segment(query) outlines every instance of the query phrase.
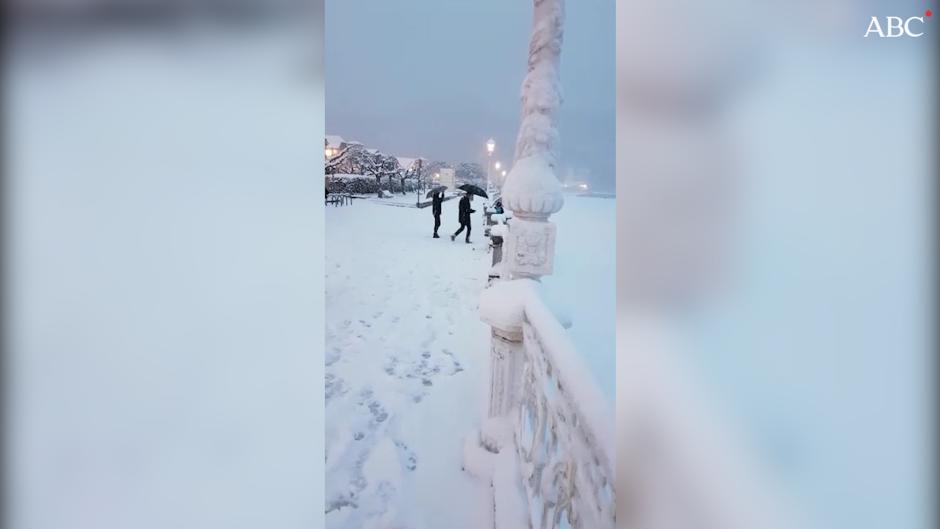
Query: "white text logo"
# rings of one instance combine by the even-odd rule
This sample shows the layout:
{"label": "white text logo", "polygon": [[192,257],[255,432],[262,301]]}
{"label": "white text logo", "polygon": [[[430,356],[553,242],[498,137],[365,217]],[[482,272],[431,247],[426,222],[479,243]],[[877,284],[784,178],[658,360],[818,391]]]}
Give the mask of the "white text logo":
{"label": "white text logo", "polygon": [[883,38],[896,38],[906,36],[916,38],[923,35],[923,25],[926,19],[932,16],[932,12],[929,8],[922,17],[916,16],[905,18],[894,16],[890,16],[884,17],[884,22],[878,17],[872,16],[864,37],[868,37],[872,35]]}

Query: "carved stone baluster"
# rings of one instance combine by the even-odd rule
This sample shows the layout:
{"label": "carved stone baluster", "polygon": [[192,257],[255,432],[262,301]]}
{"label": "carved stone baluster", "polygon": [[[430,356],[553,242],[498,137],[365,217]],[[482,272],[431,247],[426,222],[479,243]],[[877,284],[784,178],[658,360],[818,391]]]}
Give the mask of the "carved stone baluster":
{"label": "carved stone baluster", "polygon": [[[552,274],[553,268],[556,226],[547,219],[563,207],[562,187],[554,172],[555,146],[557,139],[557,115],[561,99],[558,73],[564,13],[562,0],[535,0],[533,25],[527,74],[523,84],[523,113],[516,149],[516,160],[503,185],[501,194],[503,207],[513,212],[513,220],[503,241],[503,278],[512,280],[529,279],[537,281],[542,276]],[[492,361],[490,419],[511,418],[517,409],[518,391],[522,376],[522,327],[524,315],[524,292],[509,285],[495,283],[490,289],[506,290],[507,295],[489,294],[501,298],[503,304],[519,304],[512,312],[517,317],[507,318],[485,313],[481,303],[481,318],[492,326]],[[484,442],[487,446],[500,444],[484,432]]]}
{"label": "carved stone baluster", "polygon": [[[562,42],[564,17],[563,0],[534,0],[534,13],[527,72],[522,89],[522,118],[516,145],[515,162],[503,183],[501,193],[503,207],[513,212],[513,219],[503,237],[501,281],[495,281],[483,292],[480,304],[481,319],[492,327],[490,399],[487,417],[480,432],[479,443],[496,458],[516,457],[513,435],[521,419],[520,404],[526,355],[523,331],[526,304],[535,294],[534,285],[541,276],[552,274],[556,228],[548,218],[563,207],[562,188],[555,174],[555,149],[557,141],[558,110],[560,106],[559,61]],[[488,474],[496,491],[494,510],[498,518],[503,507],[513,511],[509,517],[530,524],[526,510],[500,498],[518,488],[514,483],[498,483],[491,469]],[[480,457],[468,457],[467,461],[480,462]]]}

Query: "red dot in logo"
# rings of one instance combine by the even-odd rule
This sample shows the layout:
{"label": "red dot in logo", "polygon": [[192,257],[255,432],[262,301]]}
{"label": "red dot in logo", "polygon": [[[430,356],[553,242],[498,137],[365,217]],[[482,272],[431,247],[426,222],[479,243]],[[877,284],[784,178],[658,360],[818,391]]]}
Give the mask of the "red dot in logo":
{"label": "red dot in logo", "polygon": [[927,17],[931,17],[933,13],[932,14],[932,10],[928,9],[925,12],[925,16]]}

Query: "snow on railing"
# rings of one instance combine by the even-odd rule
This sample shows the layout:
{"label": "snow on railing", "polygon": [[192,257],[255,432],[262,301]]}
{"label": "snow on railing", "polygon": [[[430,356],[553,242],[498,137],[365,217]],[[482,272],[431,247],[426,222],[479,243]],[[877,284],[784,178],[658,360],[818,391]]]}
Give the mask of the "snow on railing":
{"label": "snow on railing", "polygon": [[597,529],[614,528],[615,506],[612,444],[614,437],[608,407],[587,369],[580,360],[563,327],[538,297],[533,296],[526,305],[526,320],[523,326],[524,357],[519,402],[519,417],[515,425],[515,439],[521,475],[528,501],[532,527],[547,528],[562,527],[565,521],[571,528]]}
{"label": "snow on railing", "polygon": [[480,318],[491,326],[490,365],[490,391],[487,416],[478,434],[465,443],[464,469],[488,480],[493,492],[493,526],[500,529],[533,528],[613,529],[615,518],[612,413],[562,325],[538,296],[539,279],[553,272],[556,226],[548,219],[562,208],[565,200],[554,168],[558,115],[561,97],[558,75],[564,16],[563,0],[533,0],[534,13],[527,74],[522,86],[523,115],[516,146],[516,159],[500,190],[502,207],[513,216],[511,223],[491,225],[492,215],[487,218],[494,251],[489,283],[480,298]]}
{"label": "snow on railing", "polygon": [[[508,450],[516,456],[514,475],[493,472],[493,463],[486,465],[490,470],[479,472],[490,479],[496,496],[494,510],[502,520],[510,519],[524,527],[548,528],[569,527],[576,529],[612,529],[614,525],[615,501],[613,479],[613,447],[612,414],[608,403],[601,393],[562,325],[540,297],[536,280],[524,278],[494,282],[481,296],[480,308],[482,316],[494,328],[489,416],[481,432],[479,445],[496,457],[505,456]],[[508,498],[522,488],[518,507]]]}

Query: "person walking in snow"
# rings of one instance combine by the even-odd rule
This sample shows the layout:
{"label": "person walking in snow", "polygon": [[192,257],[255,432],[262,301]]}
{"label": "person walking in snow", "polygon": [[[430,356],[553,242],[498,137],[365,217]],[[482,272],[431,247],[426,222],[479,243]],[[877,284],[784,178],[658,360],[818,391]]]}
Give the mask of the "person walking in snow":
{"label": "person walking in snow", "polygon": [[438,230],[441,225],[441,215],[443,198],[442,193],[435,193],[432,197],[432,214],[434,217],[434,225],[433,238],[439,238]]}
{"label": "person walking in snow", "polygon": [[458,212],[460,225],[459,229],[455,233],[451,235],[451,240],[454,241],[457,236],[466,228],[466,233],[465,242],[469,244],[470,243],[471,225],[471,219],[470,215],[476,211],[476,210],[471,209],[470,204],[472,200],[472,195],[469,193],[465,193],[463,197],[460,199]]}

